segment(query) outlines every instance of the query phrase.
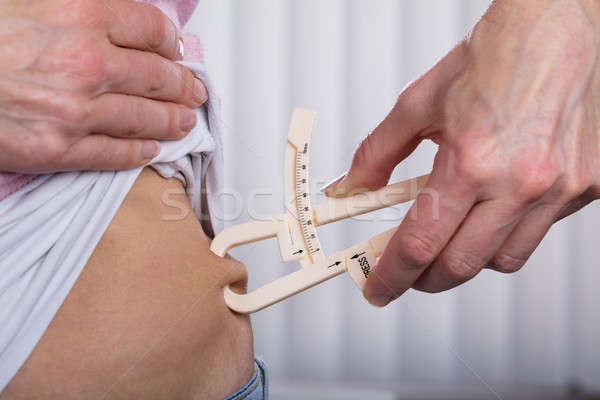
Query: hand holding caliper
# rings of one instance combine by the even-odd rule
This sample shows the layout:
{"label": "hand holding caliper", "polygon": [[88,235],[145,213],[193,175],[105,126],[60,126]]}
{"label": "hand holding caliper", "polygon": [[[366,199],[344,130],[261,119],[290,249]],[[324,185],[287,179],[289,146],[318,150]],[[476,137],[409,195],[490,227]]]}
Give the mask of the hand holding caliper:
{"label": "hand holding caliper", "polygon": [[225,301],[230,308],[241,313],[255,312],[347,271],[361,290],[378,257],[382,254],[395,229],[388,230],[364,242],[330,256],[325,255],[320,244],[316,229],[319,226],[394,205],[414,199],[427,180],[425,176],[398,183],[376,190],[341,199],[331,199],[313,208],[310,203],[308,166],[312,131],[316,114],[307,110],[295,109],[288,136],[285,157],[285,189],[286,213],[275,216],[265,221],[255,221],[225,229],[212,241],[211,250],[222,257],[233,247],[276,237],[283,262],[300,261],[301,269],[246,294],[237,294],[229,288],[225,288]]}

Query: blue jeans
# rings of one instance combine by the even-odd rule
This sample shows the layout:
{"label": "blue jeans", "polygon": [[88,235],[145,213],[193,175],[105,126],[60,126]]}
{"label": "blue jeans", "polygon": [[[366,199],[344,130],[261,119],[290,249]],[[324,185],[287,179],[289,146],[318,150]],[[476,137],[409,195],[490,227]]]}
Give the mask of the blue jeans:
{"label": "blue jeans", "polygon": [[268,384],[267,369],[263,360],[256,358],[255,361],[255,373],[247,384],[237,392],[227,398],[226,400],[268,400]]}

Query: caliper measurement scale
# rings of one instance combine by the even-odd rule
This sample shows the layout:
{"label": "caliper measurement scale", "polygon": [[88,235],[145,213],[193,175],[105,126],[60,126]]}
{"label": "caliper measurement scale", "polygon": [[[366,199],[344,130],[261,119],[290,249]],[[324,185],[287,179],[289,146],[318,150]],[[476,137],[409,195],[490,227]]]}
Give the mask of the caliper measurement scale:
{"label": "caliper measurement scale", "polygon": [[[294,180],[291,188],[287,187],[291,185],[286,181],[286,198],[287,208],[295,208],[295,213],[293,215],[301,226],[302,236],[309,261],[313,265],[316,258],[322,258],[322,254],[316,230],[312,216],[312,210],[310,206],[310,202],[308,182],[308,166],[309,142],[304,143],[299,150],[296,144],[292,142],[288,137],[287,150],[290,154],[286,154],[286,159],[293,159],[295,164],[291,167],[294,171]],[[303,253],[303,249],[298,249],[299,254]]]}
{"label": "caliper measurement scale", "polygon": [[352,247],[329,256],[324,255],[316,227],[412,200],[417,196],[427,180],[427,175],[390,185],[375,191],[361,193],[351,197],[336,199],[331,198],[313,208],[310,203],[309,184],[309,156],[315,112],[295,108],[288,135],[285,157],[285,198],[286,212],[266,220],[254,221],[225,229],[212,241],[211,250],[217,255],[224,256],[231,248],[276,237],[283,262],[299,261],[302,268],[246,294],[239,294],[226,287],[224,296],[226,303],[231,309],[244,314],[253,313],[347,271],[361,291],[377,259],[382,253],[396,228],[388,230]]}

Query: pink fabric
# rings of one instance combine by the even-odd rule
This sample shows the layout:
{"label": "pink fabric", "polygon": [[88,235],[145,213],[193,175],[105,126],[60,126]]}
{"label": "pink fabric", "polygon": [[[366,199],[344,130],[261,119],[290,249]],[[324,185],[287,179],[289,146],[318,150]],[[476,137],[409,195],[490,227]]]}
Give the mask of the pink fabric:
{"label": "pink fabric", "polygon": [[[180,28],[186,24],[190,18],[199,0],[137,0],[140,1],[145,1],[158,7]],[[195,35],[183,33],[185,61],[198,62],[203,62],[203,52],[200,40]]]}
{"label": "pink fabric", "polygon": [[35,178],[35,175],[27,175],[15,173],[4,173],[0,172],[0,201],[12,193],[18,190],[30,182]]}
{"label": "pink fabric", "polygon": [[[199,0],[137,0],[150,3],[158,7],[180,28],[185,25],[191,16]],[[26,185],[34,179],[36,175],[0,172],[0,201]],[[203,62],[203,49],[200,41],[196,36],[183,33],[184,47],[184,57],[185,61],[198,62]]]}
{"label": "pink fabric", "polygon": [[136,0],[139,1],[144,1],[152,4],[160,8],[180,28],[185,25],[191,16],[198,3],[199,0]]}

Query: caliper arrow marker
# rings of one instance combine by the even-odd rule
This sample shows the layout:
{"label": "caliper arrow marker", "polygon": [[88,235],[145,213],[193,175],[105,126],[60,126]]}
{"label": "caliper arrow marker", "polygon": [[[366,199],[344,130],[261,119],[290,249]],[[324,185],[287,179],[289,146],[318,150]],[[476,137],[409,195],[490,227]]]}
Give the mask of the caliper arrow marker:
{"label": "caliper arrow marker", "polygon": [[335,267],[335,266],[339,266],[341,263],[341,261],[337,261],[331,265],[328,266],[328,268]]}
{"label": "caliper arrow marker", "polygon": [[293,255],[300,254],[304,253],[303,252],[303,250],[301,249],[293,253]]}
{"label": "caliper arrow marker", "polygon": [[361,252],[363,253],[355,254],[355,255],[350,258],[352,259],[356,259],[360,256],[365,254],[365,252]]}

